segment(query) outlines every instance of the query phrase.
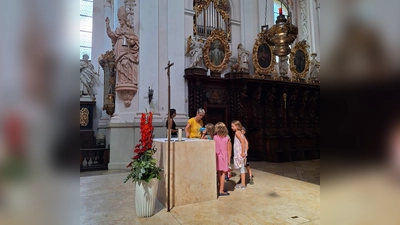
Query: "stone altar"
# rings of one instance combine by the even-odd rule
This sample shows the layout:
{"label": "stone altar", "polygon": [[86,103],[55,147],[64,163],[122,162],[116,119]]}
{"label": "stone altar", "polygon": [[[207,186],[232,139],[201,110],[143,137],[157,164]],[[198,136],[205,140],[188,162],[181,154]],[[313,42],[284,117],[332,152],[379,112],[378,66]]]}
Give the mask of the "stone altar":
{"label": "stone altar", "polygon": [[[177,141],[177,138],[172,138],[170,144],[170,158],[171,162],[170,167],[171,170],[170,177],[171,184],[170,189],[170,198],[171,208],[178,206],[218,199],[217,198],[216,168],[215,147],[215,143],[213,140],[197,139],[183,139],[183,141]],[[157,160],[157,165],[165,169],[161,174],[161,179],[159,182],[157,197],[161,204],[167,207],[168,195],[168,184],[167,180],[168,168],[168,143],[167,138],[155,138],[153,143],[157,150],[154,156]]]}

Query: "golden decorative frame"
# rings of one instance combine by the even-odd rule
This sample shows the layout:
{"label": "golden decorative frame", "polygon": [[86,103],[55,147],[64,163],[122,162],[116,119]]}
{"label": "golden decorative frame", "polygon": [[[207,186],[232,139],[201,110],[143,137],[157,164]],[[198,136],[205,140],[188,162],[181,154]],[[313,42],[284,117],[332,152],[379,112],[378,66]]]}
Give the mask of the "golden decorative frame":
{"label": "golden decorative frame", "polygon": [[[273,46],[268,43],[265,37],[266,35],[266,31],[262,31],[264,32],[259,33],[254,45],[253,48],[252,58],[255,69],[255,74],[260,75],[272,75],[276,73],[275,69],[276,61],[275,55],[273,53]],[[259,47],[264,44],[265,45],[269,48],[271,57],[270,62],[267,68],[262,67],[259,63],[258,60],[258,51]]]}
{"label": "golden decorative frame", "polygon": [[[210,35],[207,39],[203,49],[203,53],[204,61],[205,64],[211,71],[216,72],[221,72],[225,69],[227,68],[231,54],[230,48],[228,42],[226,33],[222,30],[213,30]],[[211,45],[216,40],[220,41],[221,44],[224,48],[224,58],[220,64],[219,65],[215,65],[211,62],[209,54]]]}
{"label": "golden decorative frame", "polygon": [[[304,80],[308,74],[310,61],[309,59],[309,55],[307,49],[309,46],[306,42],[306,40],[302,40],[302,41],[296,43],[292,49],[290,55],[290,60],[289,58],[290,64],[290,68],[291,72],[293,75],[293,80]],[[299,72],[296,70],[295,59],[295,58],[297,51],[302,51],[304,55],[305,66],[303,71]]]}

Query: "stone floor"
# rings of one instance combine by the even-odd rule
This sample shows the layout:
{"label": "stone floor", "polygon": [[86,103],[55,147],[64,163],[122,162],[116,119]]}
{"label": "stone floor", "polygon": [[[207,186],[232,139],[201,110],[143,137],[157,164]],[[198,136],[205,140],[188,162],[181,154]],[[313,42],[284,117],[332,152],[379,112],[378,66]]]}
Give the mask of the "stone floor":
{"label": "stone floor", "polygon": [[250,162],[254,178],[254,185],[249,185],[243,190],[235,190],[234,186],[238,178],[238,170],[233,171],[234,177],[225,183],[226,187],[231,195],[220,197],[216,200],[176,207],[169,212],[157,201],[155,215],[149,218],[138,218],[135,213],[134,194],[134,184],[124,184],[123,180],[127,174],[127,170],[115,170],[82,172],[80,180],[80,199],[81,213],[80,218],[81,224],[89,225],[112,224],[307,224],[320,224],[320,179],[319,175],[320,165],[320,160],[279,163],[261,162]]}

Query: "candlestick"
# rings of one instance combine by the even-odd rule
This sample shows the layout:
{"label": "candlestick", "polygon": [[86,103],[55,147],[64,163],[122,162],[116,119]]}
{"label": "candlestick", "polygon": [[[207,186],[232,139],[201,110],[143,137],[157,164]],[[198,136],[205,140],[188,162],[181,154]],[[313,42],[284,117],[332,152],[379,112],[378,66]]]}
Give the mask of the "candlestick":
{"label": "candlestick", "polygon": [[178,141],[182,141],[182,129],[178,129]]}

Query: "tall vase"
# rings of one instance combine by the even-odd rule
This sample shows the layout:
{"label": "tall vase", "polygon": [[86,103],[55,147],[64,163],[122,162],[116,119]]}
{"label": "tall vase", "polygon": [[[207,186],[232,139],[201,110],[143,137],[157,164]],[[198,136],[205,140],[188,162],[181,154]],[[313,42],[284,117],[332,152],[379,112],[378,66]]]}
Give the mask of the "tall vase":
{"label": "tall vase", "polygon": [[136,213],[138,217],[149,217],[153,215],[154,215],[156,198],[157,197],[158,183],[158,179],[154,178],[149,181],[150,182],[140,181],[136,182],[135,205],[136,203]]}

